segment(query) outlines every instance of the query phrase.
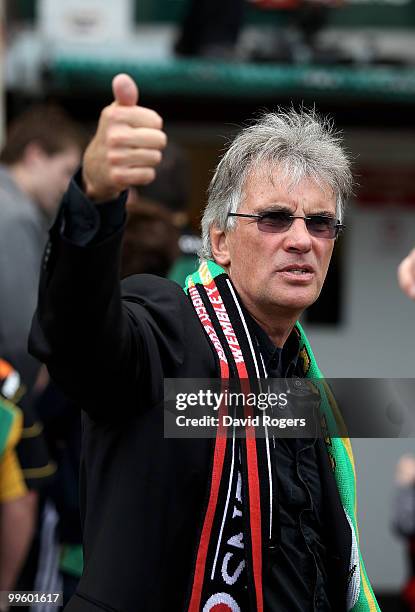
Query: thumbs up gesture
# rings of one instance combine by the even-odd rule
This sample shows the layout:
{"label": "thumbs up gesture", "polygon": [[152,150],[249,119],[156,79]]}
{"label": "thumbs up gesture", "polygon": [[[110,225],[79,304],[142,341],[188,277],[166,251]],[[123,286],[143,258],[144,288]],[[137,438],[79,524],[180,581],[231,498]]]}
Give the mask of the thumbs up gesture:
{"label": "thumbs up gesture", "polygon": [[85,152],[83,164],[83,179],[85,191],[88,197],[97,203],[114,198],[131,185],[146,185],[155,178],[155,167],[161,162],[162,152],[167,143],[167,137],[162,130],[163,122],[160,116],[154,111],[138,105],[139,91],[133,79],[125,74],[118,74],[113,80],[112,85],[114,101],[102,111],[96,133]]}

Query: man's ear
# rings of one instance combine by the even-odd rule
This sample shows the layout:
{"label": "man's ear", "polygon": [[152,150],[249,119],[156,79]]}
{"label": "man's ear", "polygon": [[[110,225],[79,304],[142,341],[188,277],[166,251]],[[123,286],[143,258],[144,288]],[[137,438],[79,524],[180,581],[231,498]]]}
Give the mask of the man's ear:
{"label": "man's ear", "polygon": [[211,246],[213,257],[216,263],[225,268],[229,266],[231,261],[229,250],[227,233],[223,230],[221,230],[215,226],[210,227],[210,236]]}

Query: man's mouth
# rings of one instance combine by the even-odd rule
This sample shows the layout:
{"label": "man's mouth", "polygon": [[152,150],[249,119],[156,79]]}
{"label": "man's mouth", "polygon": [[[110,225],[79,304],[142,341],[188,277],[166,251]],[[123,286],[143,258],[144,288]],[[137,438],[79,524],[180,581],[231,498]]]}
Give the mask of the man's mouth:
{"label": "man's mouth", "polygon": [[306,282],[311,280],[314,275],[314,270],[311,265],[303,264],[293,264],[285,267],[279,270],[279,273],[283,275],[287,279],[302,281]]}
{"label": "man's mouth", "polygon": [[300,265],[290,265],[285,267],[280,270],[280,272],[287,272],[300,275],[303,274],[311,274],[314,272],[313,267],[307,264],[302,264]]}

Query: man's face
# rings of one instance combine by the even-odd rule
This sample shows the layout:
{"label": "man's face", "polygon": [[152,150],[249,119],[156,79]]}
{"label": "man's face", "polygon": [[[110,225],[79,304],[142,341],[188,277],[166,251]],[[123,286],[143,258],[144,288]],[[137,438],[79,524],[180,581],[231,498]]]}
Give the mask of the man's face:
{"label": "man's face", "polygon": [[[310,235],[303,219],[296,219],[285,233],[266,233],[259,230],[255,219],[237,218],[235,228],[225,233],[219,241],[219,257],[215,256],[218,263],[226,268],[246,307],[259,320],[280,316],[284,319],[297,319],[303,311],[318,298],[327,272],[334,245],[334,239],[317,238]],[[246,182],[243,200],[238,213],[258,214],[274,210],[284,210],[293,215],[306,216],[313,214],[323,214],[335,216],[336,210],[335,196],[330,188],[323,189],[310,179],[303,179],[298,186],[290,189],[286,181],[278,181],[278,176],[272,183],[267,173],[251,173]],[[305,272],[293,271],[297,267]]]}
{"label": "man's face", "polygon": [[34,190],[34,196],[42,210],[49,216],[53,216],[56,210],[72,176],[80,162],[81,153],[77,146],[67,148],[57,154],[48,155],[41,150],[38,154],[32,168],[36,175]]}

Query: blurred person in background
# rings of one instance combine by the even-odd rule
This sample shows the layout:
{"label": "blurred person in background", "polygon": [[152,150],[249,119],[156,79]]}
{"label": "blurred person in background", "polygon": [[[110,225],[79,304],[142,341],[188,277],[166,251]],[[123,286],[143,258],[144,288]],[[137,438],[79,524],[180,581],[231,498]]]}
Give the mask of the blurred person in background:
{"label": "blurred person in background", "polygon": [[0,355],[10,361],[22,377],[27,391],[22,401],[24,416],[24,434],[18,448],[20,459],[25,467],[24,473],[36,511],[37,527],[30,551],[18,582],[19,590],[34,590],[53,585],[52,575],[56,576],[53,558],[53,536],[56,520],[54,511],[47,499],[46,489],[56,468],[50,458],[41,435],[43,427],[34,411],[33,402],[37,387],[47,384],[47,377],[42,376],[41,364],[28,354],[27,343],[31,320],[36,303],[40,261],[47,239],[47,231],[71,176],[79,164],[85,137],[79,127],[60,107],[46,104],[31,107],[10,123],[5,144],[0,153],[0,292]]}
{"label": "blurred person in background", "polygon": [[48,489],[48,498],[53,502],[57,517],[55,538],[50,547],[53,557],[59,590],[63,590],[63,600],[64,606],[74,592],[82,572],[83,565],[81,544],[82,540],[79,501],[79,472],[81,437],[81,420],[79,412],[71,401],[62,392],[56,383],[50,380],[46,387],[37,399],[35,407],[44,427],[44,435],[51,458],[57,466],[56,475]]}
{"label": "blurred person in background", "polygon": [[130,187],[126,208],[127,212],[126,228],[123,240],[121,267],[121,277],[124,278],[133,274],[146,273],[166,277],[179,254],[178,239],[179,233],[174,223],[173,214],[157,201],[141,196],[137,187]]}
{"label": "blurred person in background", "polygon": [[[0,395],[0,591],[13,590],[21,568],[25,560],[30,544],[34,528],[34,514],[26,503],[28,493],[15,448],[21,435],[22,425],[22,416],[19,410],[10,402],[6,402],[4,397]],[[0,610],[7,610],[8,602],[0,598]]]}
{"label": "blurred person in background", "polygon": [[[36,520],[36,495],[28,489],[22,467],[18,457],[17,448],[21,440],[23,429],[23,416],[20,410],[11,400],[20,397],[21,389],[19,374],[5,361],[0,358],[0,591],[7,591],[16,589],[19,576],[27,557],[35,530]],[[0,597],[0,612],[7,610],[10,602]],[[26,469],[31,467],[26,463]]]}
{"label": "blurred person in background", "polygon": [[169,142],[163,153],[163,157],[157,169],[156,179],[150,184],[133,188],[136,193],[143,198],[167,211],[176,230],[179,250],[172,265],[169,270],[167,277],[183,286],[187,276],[193,272],[198,266],[198,253],[201,247],[201,240],[200,235],[195,233],[191,227],[189,211],[189,206],[191,175],[191,166],[185,152],[179,145]]}
{"label": "blurred person in background", "polygon": [[77,125],[58,106],[40,105],[31,108],[12,121],[9,127],[5,146],[0,153],[0,289],[2,297],[0,304],[0,354],[11,362],[19,372],[31,392],[39,371],[39,365],[27,353],[27,341],[31,320],[36,303],[40,261],[47,238],[47,231],[69,179],[79,164],[84,139]]}
{"label": "blurred person in background", "polygon": [[[13,573],[15,590],[29,590],[33,588],[38,566],[41,533],[38,532],[39,516],[42,505],[38,502],[44,498],[49,487],[53,481],[56,470],[56,464],[50,458],[43,432],[43,426],[34,410],[33,404],[26,392],[26,388],[18,372],[6,361],[0,358],[0,400],[7,406],[18,405],[21,418],[21,430],[19,438],[13,450],[16,460],[10,458],[5,460],[5,473],[8,478],[14,478],[14,474],[18,472],[22,476],[25,487],[25,494],[12,506],[6,507],[12,516],[18,516],[25,521],[25,526],[21,528],[19,540],[18,533],[12,534],[6,534],[18,545]],[[11,563],[13,559],[12,554],[7,552],[7,557]]]}

